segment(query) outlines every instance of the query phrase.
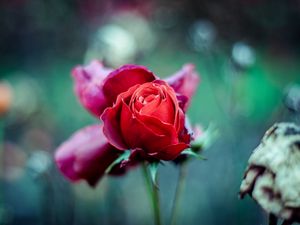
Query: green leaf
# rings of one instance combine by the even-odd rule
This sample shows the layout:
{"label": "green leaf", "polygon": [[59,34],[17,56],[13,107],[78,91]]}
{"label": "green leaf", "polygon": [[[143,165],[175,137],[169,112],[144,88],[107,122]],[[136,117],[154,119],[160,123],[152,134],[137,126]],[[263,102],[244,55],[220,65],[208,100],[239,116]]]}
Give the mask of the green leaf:
{"label": "green leaf", "polygon": [[110,173],[113,167],[118,164],[124,160],[128,160],[130,156],[130,150],[125,150],[124,153],[123,153],[113,162],[112,162],[106,170],[105,172],[106,174]]}
{"label": "green leaf", "polygon": [[150,172],[150,176],[152,181],[155,186],[157,186],[156,180],[158,169],[159,163],[161,162],[157,161],[155,161],[150,163],[149,163],[148,167]]}
{"label": "green leaf", "polygon": [[190,148],[189,148],[185,150],[180,154],[182,154],[189,155],[198,158],[196,159],[207,160],[206,158],[199,154],[195,152]]}

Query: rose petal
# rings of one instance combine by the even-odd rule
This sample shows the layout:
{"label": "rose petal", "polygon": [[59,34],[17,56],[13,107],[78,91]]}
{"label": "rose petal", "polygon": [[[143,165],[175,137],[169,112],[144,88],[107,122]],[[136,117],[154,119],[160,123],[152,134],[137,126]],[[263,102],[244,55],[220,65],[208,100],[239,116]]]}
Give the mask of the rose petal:
{"label": "rose petal", "polygon": [[109,105],[112,105],[116,100],[118,95],[121,93],[126,91],[131,87],[137,84],[142,84],[148,82],[150,82],[156,79],[155,75],[145,67],[136,65],[125,65],[110,73],[107,77],[104,82],[103,88],[103,92],[106,98]]}
{"label": "rose petal", "polygon": [[72,181],[77,181],[81,179],[85,180],[92,186],[94,186],[104,173],[108,167],[120,154],[120,152],[110,145],[109,145],[102,132],[102,125],[91,125],[80,130],[75,133],[67,140],[59,146],[55,154],[55,160],[58,167],[63,174]]}
{"label": "rose petal", "polygon": [[[121,113],[121,117],[120,121],[121,125],[121,131],[123,135],[124,139],[126,143],[129,148],[133,149],[137,148],[148,149],[153,147],[153,144],[156,144],[155,149],[156,151],[157,147],[161,144],[161,139],[164,135],[157,134],[151,131],[146,127],[135,117],[134,117],[132,113],[127,105],[123,103]],[[155,143],[151,143],[149,146],[149,139],[154,140],[155,140]]]}
{"label": "rose petal", "polygon": [[167,146],[167,147],[160,151],[155,154],[151,155],[154,157],[158,159],[169,161],[169,160],[173,160],[177,157],[178,157],[180,153],[184,150],[190,146],[184,143],[177,143],[179,144],[171,145]]}
{"label": "rose petal", "polygon": [[176,96],[177,98],[179,107],[185,112],[188,106],[188,104],[189,98],[184,95],[177,94]]}
{"label": "rose petal", "polygon": [[55,155],[55,159],[57,166],[64,175],[72,181],[76,181],[80,179],[80,176],[74,171],[73,164],[75,160],[75,157],[73,153],[73,148],[69,147],[66,143],[63,143],[62,145],[57,148]]}
{"label": "rose petal", "polygon": [[185,117],[186,117],[183,111],[179,108],[175,117],[175,127],[178,133],[180,133],[181,130],[182,132],[185,128]]}
{"label": "rose petal", "polygon": [[112,70],[112,69],[104,67],[102,63],[94,59],[89,65],[85,66],[79,66],[75,67],[72,71],[72,75],[74,79],[74,89],[75,93],[83,107],[87,109],[92,114],[99,118],[103,111],[108,105],[108,104],[102,90],[103,81],[106,77]]}
{"label": "rose petal", "polygon": [[137,108],[135,107],[133,107],[133,111],[134,110],[142,114],[150,114],[154,113],[159,106],[161,102],[161,100],[160,96],[158,96],[154,97],[150,102],[143,103],[141,107],[140,104],[134,104],[138,106]]}
{"label": "rose petal", "polygon": [[154,117],[145,115],[137,114],[135,114],[136,118],[144,124],[147,128],[153,132],[158,135],[165,136],[169,136],[172,143],[177,143],[177,134],[176,130],[173,125],[166,123],[165,123],[158,119]]}
{"label": "rose petal", "polygon": [[128,149],[128,148],[125,143],[123,138],[121,135],[121,131],[119,123],[120,115],[121,111],[121,107],[119,104],[118,106],[107,108],[102,115],[101,118],[104,124],[103,131],[103,132],[107,139],[109,143],[115,147],[120,150],[124,150]]}
{"label": "rose petal", "polygon": [[109,143],[118,149],[123,150],[129,149],[128,148],[128,147],[125,143],[121,133],[120,120],[121,116],[121,112],[123,101],[129,99],[129,101],[132,94],[137,87],[139,85],[136,85],[128,90],[128,91],[123,93],[118,96],[116,103],[113,107],[110,107],[105,110],[102,115],[101,118],[104,124],[103,128],[103,132],[106,137],[107,138]]}
{"label": "rose petal", "polygon": [[127,105],[123,103],[120,120],[121,124],[121,131],[125,141],[129,147],[133,149],[138,148],[144,149],[146,152],[151,153],[159,151],[164,147],[171,144],[178,143],[178,139],[177,134],[173,126],[163,123],[157,119],[152,117],[147,116],[137,115],[133,116],[132,113]]}
{"label": "rose petal", "polygon": [[155,83],[159,83],[163,85],[167,89],[166,91],[171,99],[174,105],[174,112],[175,110],[174,119],[174,125],[176,130],[179,134],[179,136],[181,136],[181,132],[185,130],[185,116],[184,109],[181,108],[179,104],[181,103],[178,101],[178,97],[174,91],[174,89],[169,86],[165,81],[157,80],[156,79]]}
{"label": "rose petal", "polygon": [[196,73],[195,68],[193,64],[187,64],[182,67],[182,69],[166,79],[165,79],[168,84],[174,89],[176,93],[187,96],[188,97],[188,101],[184,109],[186,112],[186,110],[190,103],[191,99],[197,88],[200,78],[198,74]]}
{"label": "rose petal", "polygon": [[[140,111],[140,113],[144,115],[148,115],[156,118],[160,120],[165,123],[174,124],[175,110],[176,110],[175,105],[177,103],[177,99],[175,97],[175,104],[173,101],[174,99],[172,99],[169,92],[165,86],[161,85],[160,88],[162,89],[163,93],[158,97],[160,101],[153,101],[148,104],[145,105]],[[174,92],[173,90],[170,91]],[[142,87],[143,86],[139,87],[142,88]]]}

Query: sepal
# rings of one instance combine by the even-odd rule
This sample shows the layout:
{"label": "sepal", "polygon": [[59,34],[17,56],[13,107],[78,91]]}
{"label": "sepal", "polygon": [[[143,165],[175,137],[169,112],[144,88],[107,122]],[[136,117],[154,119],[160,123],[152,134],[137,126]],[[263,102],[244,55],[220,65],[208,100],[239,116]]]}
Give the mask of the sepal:
{"label": "sepal", "polygon": [[124,161],[130,160],[129,159],[131,153],[130,150],[125,150],[124,153],[121,154],[116,160],[111,163],[107,169],[106,168],[105,174],[109,174],[112,170],[113,168],[119,164],[120,164]]}

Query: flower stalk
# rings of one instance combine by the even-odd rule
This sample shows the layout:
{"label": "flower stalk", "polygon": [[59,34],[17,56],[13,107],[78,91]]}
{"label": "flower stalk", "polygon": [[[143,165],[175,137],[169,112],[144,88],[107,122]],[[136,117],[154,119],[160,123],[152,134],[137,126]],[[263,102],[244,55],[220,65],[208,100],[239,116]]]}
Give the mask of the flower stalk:
{"label": "flower stalk", "polygon": [[[145,163],[142,165],[143,176],[145,179],[147,190],[148,194],[151,199],[152,206],[153,210],[154,216],[155,225],[162,225],[161,220],[160,210],[159,191],[157,184],[157,182],[152,182],[151,179],[150,174]],[[157,177],[156,178],[157,180]]]}
{"label": "flower stalk", "polygon": [[184,163],[180,166],[179,173],[179,175],[176,188],[175,195],[173,201],[172,209],[171,214],[170,221],[170,225],[175,225],[176,223],[176,221],[180,207],[180,196],[184,189],[187,171],[187,165],[188,164]]}

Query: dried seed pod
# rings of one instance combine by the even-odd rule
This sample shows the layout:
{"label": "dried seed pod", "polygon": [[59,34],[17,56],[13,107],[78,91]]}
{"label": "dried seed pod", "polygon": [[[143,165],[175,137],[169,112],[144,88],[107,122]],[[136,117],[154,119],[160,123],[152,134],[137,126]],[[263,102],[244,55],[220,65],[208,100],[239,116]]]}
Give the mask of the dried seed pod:
{"label": "dried seed pod", "polygon": [[240,189],[240,197],[242,198],[248,193],[264,210],[277,216],[285,220],[299,222],[300,220],[300,127],[292,123],[277,123],[272,126],[265,134],[260,144],[253,152],[248,161],[248,167],[245,173]]}

